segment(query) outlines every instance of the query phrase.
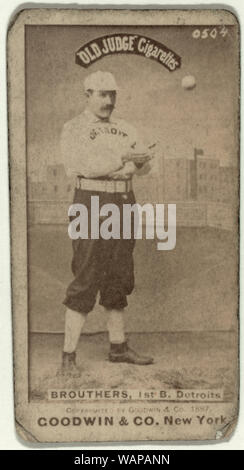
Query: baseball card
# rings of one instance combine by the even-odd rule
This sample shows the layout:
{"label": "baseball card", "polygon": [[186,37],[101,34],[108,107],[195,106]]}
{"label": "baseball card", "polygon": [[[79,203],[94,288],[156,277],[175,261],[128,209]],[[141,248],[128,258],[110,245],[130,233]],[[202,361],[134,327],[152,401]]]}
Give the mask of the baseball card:
{"label": "baseball card", "polygon": [[214,443],[232,438],[238,418],[239,382],[239,182],[239,24],[236,15],[226,9],[65,9],[41,8],[23,10],[14,17],[8,32],[8,100],[13,328],[16,432],[25,441],[47,443],[101,442],[206,441]]}

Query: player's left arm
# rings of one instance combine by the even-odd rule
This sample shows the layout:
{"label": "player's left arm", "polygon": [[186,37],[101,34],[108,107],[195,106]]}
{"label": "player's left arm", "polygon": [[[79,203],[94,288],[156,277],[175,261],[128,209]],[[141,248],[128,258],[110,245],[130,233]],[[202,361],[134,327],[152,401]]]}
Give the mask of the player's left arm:
{"label": "player's left arm", "polygon": [[120,169],[116,171],[109,173],[108,177],[116,180],[117,179],[124,179],[126,180],[131,178],[136,171],[136,166],[132,161],[129,161],[125,162],[123,167]]}

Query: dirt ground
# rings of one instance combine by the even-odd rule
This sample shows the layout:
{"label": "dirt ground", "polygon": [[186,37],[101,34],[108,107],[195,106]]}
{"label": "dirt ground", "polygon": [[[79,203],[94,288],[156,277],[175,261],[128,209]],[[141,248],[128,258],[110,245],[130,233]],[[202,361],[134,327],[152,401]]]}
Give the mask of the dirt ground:
{"label": "dirt ground", "polygon": [[167,389],[224,389],[224,400],[234,399],[234,383],[236,379],[237,369],[236,339],[234,332],[166,332],[164,333],[130,334],[128,339],[131,347],[144,354],[152,355],[156,361],[153,365],[145,366],[139,366],[128,364],[118,364],[110,363],[107,358],[108,348],[107,334],[81,335],[77,355],[77,361],[82,371],[82,376],[78,379],[66,379],[56,376],[57,371],[60,366],[63,341],[63,335],[57,334],[40,334],[32,333],[29,346],[31,350],[30,361],[30,399],[36,401],[46,401],[49,389],[129,389],[153,389],[158,390]]}

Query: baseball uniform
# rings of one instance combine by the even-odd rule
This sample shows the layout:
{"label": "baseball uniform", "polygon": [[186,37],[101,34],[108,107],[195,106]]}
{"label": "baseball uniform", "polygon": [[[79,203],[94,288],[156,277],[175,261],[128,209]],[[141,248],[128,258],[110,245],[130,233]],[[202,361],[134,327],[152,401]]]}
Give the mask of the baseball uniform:
{"label": "baseball uniform", "polygon": [[[86,314],[92,310],[95,304],[97,293],[100,292],[100,304],[109,309],[123,309],[127,304],[127,295],[131,294],[134,287],[133,251],[135,243],[135,239],[127,240],[122,239],[123,222],[121,217],[120,229],[121,235],[120,239],[78,239],[72,241],[73,249],[72,270],[75,278],[68,287],[64,304],[71,309]],[[65,124],[61,136],[61,149],[64,166],[68,175],[79,175],[83,178],[93,179],[99,183],[100,180],[108,180],[108,174],[123,167],[122,156],[128,152],[137,139],[135,128],[124,120],[111,118],[107,121],[102,120],[94,115],[87,109],[81,114]],[[125,192],[111,192],[92,190],[86,190],[76,187],[73,202],[83,204],[87,207],[90,221],[91,212],[90,207],[91,196],[99,196],[100,206],[109,203],[116,204],[121,210],[123,203],[134,204],[135,200],[133,191]]]}

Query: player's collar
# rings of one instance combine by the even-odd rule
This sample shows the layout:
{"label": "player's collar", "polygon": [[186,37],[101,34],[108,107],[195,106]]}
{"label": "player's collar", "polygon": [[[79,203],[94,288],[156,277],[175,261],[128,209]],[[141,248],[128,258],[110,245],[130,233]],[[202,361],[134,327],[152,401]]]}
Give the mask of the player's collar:
{"label": "player's collar", "polygon": [[105,121],[101,119],[94,114],[87,108],[86,108],[84,112],[88,121],[92,123],[104,122],[108,122],[111,123],[116,124],[116,121],[112,119],[113,120],[109,119],[108,121]]}

